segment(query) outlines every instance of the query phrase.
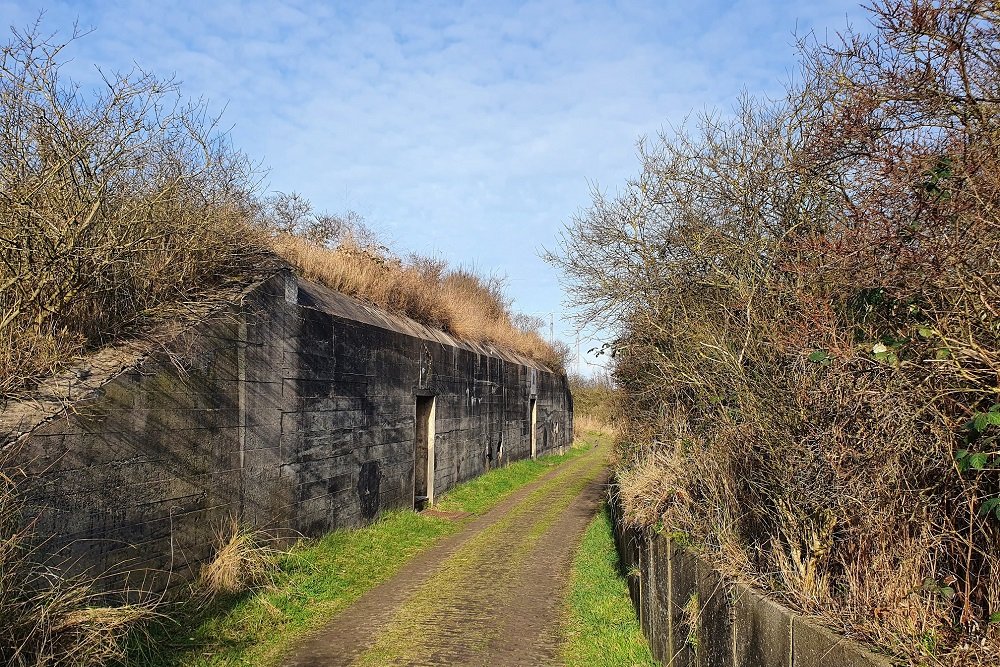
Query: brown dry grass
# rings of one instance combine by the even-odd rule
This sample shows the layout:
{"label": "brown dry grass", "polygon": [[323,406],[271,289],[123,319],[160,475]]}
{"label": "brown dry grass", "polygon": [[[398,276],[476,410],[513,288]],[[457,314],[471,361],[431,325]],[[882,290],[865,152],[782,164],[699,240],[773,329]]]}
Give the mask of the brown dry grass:
{"label": "brown dry grass", "polygon": [[515,325],[499,280],[483,278],[467,270],[449,270],[440,262],[416,257],[403,261],[374,246],[362,247],[349,238],[331,248],[294,234],[277,234],[272,243],[273,250],[306,278],[394,313],[404,315],[425,324],[442,329],[460,339],[490,344],[525,356],[556,370],[564,368],[565,351],[545,341],[536,331],[526,330]]}
{"label": "brown dry grass", "polygon": [[604,433],[613,437],[617,434],[613,424],[587,413],[578,414],[574,413],[574,438],[580,438],[591,432],[597,432]]}
{"label": "brown dry grass", "polygon": [[274,540],[264,533],[247,529],[234,516],[216,535],[216,550],[213,559],[203,566],[194,588],[196,597],[210,600],[220,595],[237,594],[272,584],[279,570],[278,559],[283,552],[273,546]]}
{"label": "brown dry grass", "polygon": [[[150,622],[159,616],[157,599],[149,599],[143,602],[113,604],[111,600],[137,594],[130,592],[96,594],[84,579],[66,579],[58,571],[39,562],[34,547],[37,542],[30,525],[24,526],[21,520],[21,503],[16,489],[24,482],[22,473],[8,465],[0,465],[6,472],[0,476],[0,622],[0,662],[11,667],[87,667],[119,663],[126,659],[126,649],[137,634],[145,633]],[[9,449],[3,458],[12,457]]]}

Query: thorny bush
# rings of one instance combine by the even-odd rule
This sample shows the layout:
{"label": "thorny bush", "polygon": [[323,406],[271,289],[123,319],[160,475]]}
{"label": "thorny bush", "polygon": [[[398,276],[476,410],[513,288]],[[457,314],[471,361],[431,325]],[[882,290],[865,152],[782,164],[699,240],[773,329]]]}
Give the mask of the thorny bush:
{"label": "thorny bush", "polygon": [[785,601],[914,664],[995,665],[1000,659],[1000,222],[1000,15],[993,2],[881,1],[871,8],[872,33],[848,31],[829,43],[802,40],[800,79],[779,102],[744,99],[732,118],[702,117],[695,127],[640,144],[642,173],[613,198],[596,191],[592,206],[573,219],[549,259],[563,268],[583,323],[609,325],[619,397],[619,474],[631,520],[690,533],[735,576],[757,580]]}

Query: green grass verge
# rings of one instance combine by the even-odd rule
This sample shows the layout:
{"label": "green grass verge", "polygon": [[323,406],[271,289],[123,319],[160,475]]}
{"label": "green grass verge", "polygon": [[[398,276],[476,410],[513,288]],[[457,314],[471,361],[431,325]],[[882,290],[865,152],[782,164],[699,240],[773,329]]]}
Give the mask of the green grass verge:
{"label": "green grass verge", "polygon": [[[462,524],[409,511],[397,511],[384,514],[377,522],[363,528],[335,531],[318,540],[303,540],[281,559],[281,572],[273,586],[260,592],[219,599],[206,609],[183,603],[169,616],[174,617],[133,652],[128,664],[155,667],[213,667],[260,666],[274,664],[311,630],[320,627],[370,589],[394,575],[411,557],[444,537],[460,530]],[[594,442],[585,438],[563,455],[515,462],[456,487],[441,498],[435,507],[481,515],[520,487],[538,478],[551,468],[583,453]]]}
{"label": "green grass verge", "polygon": [[549,469],[583,453],[594,443],[593,437],[585,437],[576,442],[565,454],[549,456],[534,460],[521,460],[474,479],[451,490],[436,503],[435,507],[442,510],[469,512],[473,514],[483,514],[515,490],[535,479]]}
{"label": "green grass verge", "polygon": [[566,627],[566,640],[563,647],[563,659],[567,667],[653,667],[657,665],[644,638],[629,597],[626,585],[618,571],[618,559],[613,540],[610,520],[606,508],[588,526],[574,561],[568,605],[568,621]]}

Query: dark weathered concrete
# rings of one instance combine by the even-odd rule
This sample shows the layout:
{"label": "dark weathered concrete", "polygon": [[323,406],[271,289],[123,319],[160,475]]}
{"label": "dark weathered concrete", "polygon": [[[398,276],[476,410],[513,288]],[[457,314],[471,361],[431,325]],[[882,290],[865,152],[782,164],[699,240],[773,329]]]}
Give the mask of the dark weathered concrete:
{"label": "dark weathered concrete", "polygon": [[[28,516],[38,517],[37,532],[47,538],[46,549],[72,559],[79,569],[132,571],[133,581],[155,589],[190,575],[211,552],[213,532],[235,515],[246,524],[295,535],[314,535],[371,520],[382,510],[414,505],[416,397],[433,397],[435,402],[430,476],[435,494],[507,461],[531,456],[530,400],[537,403],[536,440],[540,455],[570,443],[573,404],[564,378],[524,358],[488,346],[468,344],[406,318],[395,316],[283,272],[244,292],[240,299],[173,340],[163,351],[146,354],[100,381],[88,380],[86,393],[75,388],[69,408],[54,409],[57,401],[46,399],[40,412],[12,405],[0,416],[0,440],[17,449],[13,462],[28,470]],[[75,377],[88,378],[91,371],[82,367]]]}
{"label": "dark weathered concrete", "polygon": [[857,643],[828,630],[743,585],[727,582],[708,561],[663,536],[638,531],[624,525],[613,486],[608,500],[614,520],[615,539],[622,568],[627,572],[638,570],[637,576],[629,576],[630,594],[655,657],[668,667],[890,667],[893,663],[885,657],[872,654]]}

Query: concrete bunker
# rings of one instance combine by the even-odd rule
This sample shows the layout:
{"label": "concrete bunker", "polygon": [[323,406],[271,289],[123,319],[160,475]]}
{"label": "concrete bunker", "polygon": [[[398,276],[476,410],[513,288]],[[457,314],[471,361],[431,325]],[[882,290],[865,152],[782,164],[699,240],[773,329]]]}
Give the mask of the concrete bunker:
{"label": "concrete bunker", "polygon": [[[109,350],[45,389],[52,392],[0,412],[0,442],[18,453],[11,463],[22,468],[31,483],[25,490],[25,517],[36,521],[37,533],[46,536],[45,551],[82,570],[121,576],[146,589],[165,588],[196,574],[202,562],[212,557],[215,530],[237,516],[246,525],[282,534],[316,536],[333,529],[365,524],[385,511],[432,503],[441,493],[484,472],[491,465],[482,452],[496,450],[496,460],[513,461],[555,452],[572,433],[571,397],[563,377],[529,359],[486,345],[461,341],[443,332],[370,306],[285,271],[232,296],[231,303],[169,341],[145,351]],[[538,438],[538,412],[560,423],[559,438]]]}

